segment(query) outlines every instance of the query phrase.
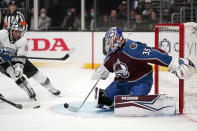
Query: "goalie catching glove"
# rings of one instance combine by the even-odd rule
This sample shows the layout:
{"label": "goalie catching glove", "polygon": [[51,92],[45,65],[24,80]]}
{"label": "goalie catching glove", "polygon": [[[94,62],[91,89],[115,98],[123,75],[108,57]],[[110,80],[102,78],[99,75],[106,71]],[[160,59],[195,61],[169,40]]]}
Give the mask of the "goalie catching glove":
{"label": "goalie catching glove", "polygon": [[179,79],[187,79],[191,77],[195,72],[195,66],[192,61],[186,58],[172,58],[172,60],[168,67],[169,67],[169,72],[171,72],[175,74]]}
{"label": "goalie catching glove", "polygon": [[108,77],[110,73],[106,67],[102,64],[95,70],[95,71],[93,75],[92,76],[92,80],[94,80],[103,79],[104,80],[108,78],[106,77]]}

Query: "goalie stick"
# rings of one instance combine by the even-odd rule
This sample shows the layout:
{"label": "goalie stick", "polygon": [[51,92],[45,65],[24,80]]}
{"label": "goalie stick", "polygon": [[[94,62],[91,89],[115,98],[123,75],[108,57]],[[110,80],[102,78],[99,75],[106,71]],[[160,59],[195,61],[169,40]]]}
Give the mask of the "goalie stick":
{"label": "goalie stick", "polygon": [[[90,95],[100,80],[100,77],[90,91],[86,97],[80,105],[79,107],[77,106],[68,106],[68,110],[72,112],[78,112],[83,106],[87,99]],[[65,102],[65,104],[66,104],[66,103]]]}
{"label": "goalie stick", "polygon": [[4,98],[3,97],[0,93],[0,100],[1,100],[19,109],[22,109],[24,107],[20,104],[17,104],[10,101]]}

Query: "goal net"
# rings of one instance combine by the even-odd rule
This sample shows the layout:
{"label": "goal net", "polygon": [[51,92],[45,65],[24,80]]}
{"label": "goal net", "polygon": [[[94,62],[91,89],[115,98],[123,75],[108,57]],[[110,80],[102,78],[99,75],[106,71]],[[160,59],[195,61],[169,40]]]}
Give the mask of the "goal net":
{"label": "goal net", "polygon": [[[197,68],[197,23],[191,22],[188,23],[168,24],[157,24],[155,27],[155,46],[156,48],[160,48],[166,51],[170,55],[182,58],[187,58],[191,59],[194,63]],[[155,65],[155,93],[158,94],[168,94],[174,97],[177,101],[177,110],[180,114],[187,113],[197,113],[197,72],[189,79],[185,80],[179,79],[174,75],[168,72],[167,73],[168,69]]]}

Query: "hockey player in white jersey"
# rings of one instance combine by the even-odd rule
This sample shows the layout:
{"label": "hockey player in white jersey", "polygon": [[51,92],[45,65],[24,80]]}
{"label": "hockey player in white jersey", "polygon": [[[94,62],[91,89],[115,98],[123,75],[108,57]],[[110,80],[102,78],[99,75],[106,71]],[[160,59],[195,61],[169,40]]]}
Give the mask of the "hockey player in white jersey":
{"label": "hockey player in white jersey", "polygon": [[40,72],[28,59],[20,58],[12,58],[12,56],[26,56],[27,54],[27,41],[23,35],[23,29],[21,25],[17,22],[13,22],[11,27],[7,30],[0,30],[0,71],[4,74],[13,79],[19,87],[26,91],[31,99],[34,99],[36,95],[33,89],[27,81],[25,77],[22,75],[24,75],[28,78],[32,78],[38,82],[47,89],[51,94],[55,95],[59,95],[60,91],[54,88],[51,83],[48,77],[47,77]]}

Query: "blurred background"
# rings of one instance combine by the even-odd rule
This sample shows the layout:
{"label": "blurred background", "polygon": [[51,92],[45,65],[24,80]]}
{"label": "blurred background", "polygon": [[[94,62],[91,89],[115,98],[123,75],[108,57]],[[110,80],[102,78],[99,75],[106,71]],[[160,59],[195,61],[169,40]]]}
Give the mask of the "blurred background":
{"label": "blurred background", "polygon": [[[193,22],[197,22],[197,0],[70,0],[20,0],[16,0],[17,6],[17,10],[23,13],[27,22],[28,26],[28,31],[38,31],[36,30],[45,31],[106,31],[109,27],[114,26],[118,27],[124,31],[149,32],[154,31],[154,25],[160,23],[178,23]],[[0,19],[1,29],[3,26],[3,22],[5,14],[9,11],[9,4],[10,0],[0,0]],[[42,22],[40,20],[42,16],[47,16],[47,20],[44,22],[48,22],[47,28],[40,27]]]}

